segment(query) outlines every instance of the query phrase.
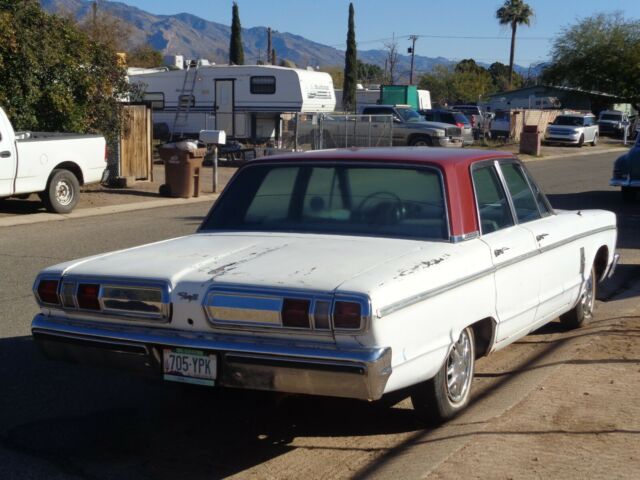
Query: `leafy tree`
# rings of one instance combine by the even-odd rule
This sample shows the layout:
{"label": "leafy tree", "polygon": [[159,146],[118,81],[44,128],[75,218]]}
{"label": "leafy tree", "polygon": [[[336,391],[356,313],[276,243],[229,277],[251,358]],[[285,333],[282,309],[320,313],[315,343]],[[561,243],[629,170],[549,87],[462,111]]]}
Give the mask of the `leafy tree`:
{"label": "leafy tree", "polygon": [[474,60],[462,60],[455,66],[438,65],[429,73],[422,76],[419,82],[419,87],[429,90],[435,103],[444,106],[455,103],[474,103],[487,94],[494,90],[490,74],[482,67],[477,65]]}
{"label": "leafy tree", "polygon": [[619,13],[613,14],[600,14],[584,19],[572,26],[565,28],[561,35],[554,41],[551,54],[552,62],[542,73],[544,83],[558,84],[590,90],[615,94],[636,104],[640,103],[640,30],[640,20],[627,20]]}
{"label": "leafy tree", "polygon": [[[488,72],[491,76],[494,87],[496,91],[503,91],[509,89],[509,67],[500,62],[495,62],[488,67]],[[524,78],[519,73],[514,71],[512,74],[512,87],[518,88],[524,85]]]}
{"label": "leafy tree", "polygon": [[99,132],[112,141],[120,134],[121,104],[118,99],[124,97],[129,90],[124,69],[120,66],[114,50],[108,46],[90,38],[70,19],[44,13],[37,0],[2,0],[0,6],[0,102],[18,130],[71,131],[82,133]]}
{"label": "leafy tree", "polygon": [[163,63],[163,54],[149,45],[142,45],[134,48],[127,56],[127,65],[133,67],[140,67],[147,68],[161,66]]}
{"label": "leafy tree", "polygon": [[515,48],[515,43],[516,33],[518,25],[525,25],[529,26],[534,13],[532,8],[522,0],[505,0],[504,4],[496,12],[496,17],[501,25],[507,25],[511,27],[511,42],[509,68],[508,81],[509,89],[512,85]]}
{"label": "leafy tree", "polygon": [[357,76],[358,80],[364,83],[380,83],[383,81],[384,71],[378,65],[365,63],[357,59]]}
{"label": "leafy tree", "polygon": [[353,3],[349,3],[349,10],[347,40],[347,46],[345,56],[345,61],[343,87],[343,96],[342,100],[343,106],[343,110],[346,112],[352,111],[355,106],[356,96],[357,70],[357,60],[356,47]]}
{"label": "leafy tree", "polygon": [[241,35],[241,27],[239,15],[239,9],[237,3],[233,1],[232,14],[232,20],[230,40],[229,59],[230,64],[240,65],[244,65],[244,54]]}

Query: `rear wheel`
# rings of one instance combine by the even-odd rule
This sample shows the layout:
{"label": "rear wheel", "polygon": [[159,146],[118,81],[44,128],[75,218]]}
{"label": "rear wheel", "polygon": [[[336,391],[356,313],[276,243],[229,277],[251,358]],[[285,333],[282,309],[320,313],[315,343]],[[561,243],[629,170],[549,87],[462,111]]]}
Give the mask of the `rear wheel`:
{"label": "rear wheel", "polygon": [[596,276],[595,269],[593,266],[586,281],[580,298],[576,306],[571,310],[560,317],[562,324],[569,328],[579,328],[589,323],[593,317],[593,314],[595,309],[596,287]]}
{"label": "rear wheel", "polygon": [[79,199],[80,189],[78,180],[74,174],[67,170],[61,169],[55,169],[52,173],[45,192],[43,201],[48,211],[55,213],[70,213],[76,205]]}
{"label": "rear wheel", "polygon": [[467,406],[474,374],[475,352],[475,345],[473,329],[467,326],[461,333],[458,339],[453,345],[442,367],[434,378],[415,386],[411,398],[414,409],[417,415],[424,420],[435,423],[439,423],[452,418]]}

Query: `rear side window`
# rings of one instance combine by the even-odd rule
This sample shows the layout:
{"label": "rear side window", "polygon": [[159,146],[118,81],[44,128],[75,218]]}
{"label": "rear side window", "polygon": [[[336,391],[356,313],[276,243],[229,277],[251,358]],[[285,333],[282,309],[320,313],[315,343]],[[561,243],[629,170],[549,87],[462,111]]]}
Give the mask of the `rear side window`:
{"label": "rear side window", "polygon": [[519,224],[542,218],[537,203],[533,193],[529,186],[521,169],[516,165],[512,163],[505,163],[500,166],[513,202]]}
{"label": "rear side window", "polygon": [[490,165],[473,169],[473,180],[481,227],[481,233],[486,234],[514,225],[514,223],[506,196],[494,167]]}

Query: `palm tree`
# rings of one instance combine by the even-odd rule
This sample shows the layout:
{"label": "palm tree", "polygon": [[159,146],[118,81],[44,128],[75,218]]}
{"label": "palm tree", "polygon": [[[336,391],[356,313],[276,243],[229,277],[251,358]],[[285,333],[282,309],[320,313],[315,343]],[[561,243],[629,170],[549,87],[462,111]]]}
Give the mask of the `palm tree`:
{"label": "palm tree", "polygon": [[511,89],[514,60],[515,46],[516,30],[518,25],[530,25],[531,18],[535,15],[532,8],[522,0],[505,0],[504,4],[496,12],[496,17],[501,25],[510,25],[512,30],[510,57],[508,75],[508,83]]}

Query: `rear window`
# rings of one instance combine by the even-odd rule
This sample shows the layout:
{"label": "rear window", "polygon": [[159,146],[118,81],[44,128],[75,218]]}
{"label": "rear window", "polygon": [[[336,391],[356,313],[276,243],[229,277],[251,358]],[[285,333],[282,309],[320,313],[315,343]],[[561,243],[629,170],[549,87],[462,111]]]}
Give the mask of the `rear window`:
{"label": "rear window", "polygon": [[378,236],[405,238],[448,240],[449,234],[440,172],[434,168],[388,167],[331,164],[313,165],[255,165],[245,168],[229,186],[201,227],[201,231],[238,231],[289,232]]}
{"label": "rear window", "polygon": [[557,116],[553,123],[554,125],[569,126],[583,126],[584,119],[582,117],[566,116]]}
{"label": "rear window", "polygon": [[603,114],[600,116],[600,120],[605,120],[622,121],[622,115],[612,114]]}

